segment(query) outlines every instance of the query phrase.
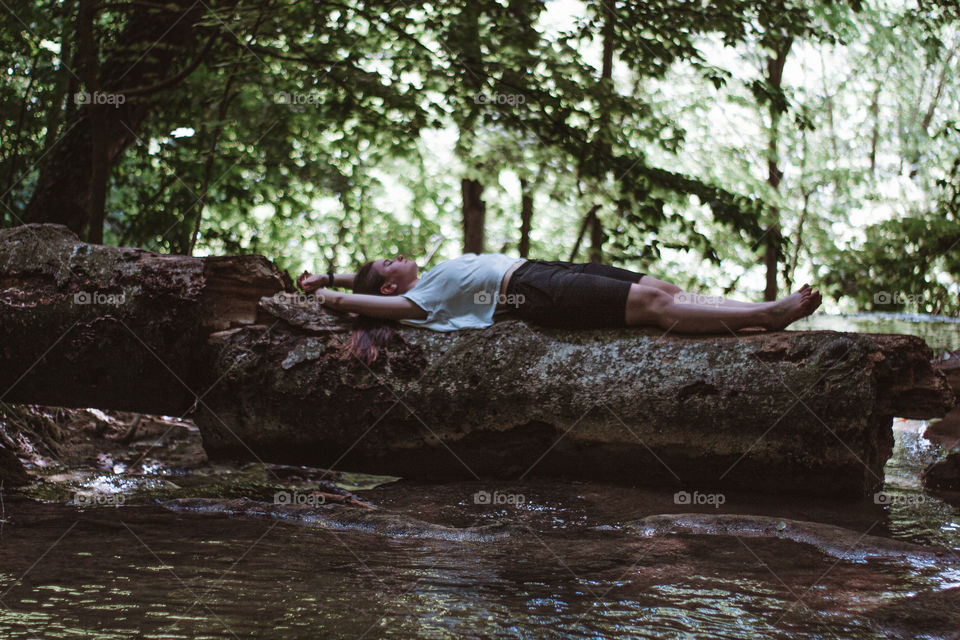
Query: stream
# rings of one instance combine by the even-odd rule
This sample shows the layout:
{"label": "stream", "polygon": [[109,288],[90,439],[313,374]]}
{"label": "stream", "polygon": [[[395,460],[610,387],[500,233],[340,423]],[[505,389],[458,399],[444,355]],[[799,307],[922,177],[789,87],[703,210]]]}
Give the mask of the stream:
{"label": "stream", "polygon": [[[386,536],[343,527],[315,526],[286,517],[245,517],[167,509],[154,498],[168,491],[235,479],[270,494],[261,465],[233,468],[215,465],[183,468],[139,456],[139,466],[116,462],[89,469],[49,468],[42,487],[0,493],[0,638],[181,639],[232,638],[805,638],[960,637],[960,502],[956,496],[926,492],[919,483],[920,470],[947,453],[924,437],[928,421],[895,419],[895,454],[887,464],[883,497],[855,501],[725,492],[722,502],[678,506],[672,490],[558,481],[417,483],[393,478],[345,474],[337,484],[365,502],[418,521],[457,528],[507,524],[509,534],[461,541],[408,533]],[[783,528],[786,520],[843,526],[856,542],[877,536],[936,549],[936,557],[861,559],[832,555],[813,545],[776,537],[690,534],[643,535],[627,523],[654,515],[687,513],[764,515]],[[960,348],[960,322],[889,314],[813,316],[790,328],[915,334],[924,338],[937,353]],[[196,444],[197,434],[182,426],[175,436]]]}

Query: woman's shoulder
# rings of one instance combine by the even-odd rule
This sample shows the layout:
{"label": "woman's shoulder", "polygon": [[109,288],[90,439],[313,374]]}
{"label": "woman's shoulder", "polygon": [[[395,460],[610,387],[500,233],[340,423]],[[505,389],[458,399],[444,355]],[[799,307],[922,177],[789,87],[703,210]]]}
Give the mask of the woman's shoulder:
{"label": "woman's shoulder", "polygon": [[457,257],[440,262],[436,266],[448,264],[459,264],[480,261],[486,261],[515,260],[517,259],[502,253],[490,252],[482,253],[465,253]]}
{"label": "woman's shoulder", "polygon": [[440,262],[426,271],[420,281],[432,277],[434,278],[460,272],[469,273],[483,266],[494,266],[518,260],[501,253],[465,253],[460,256]]}

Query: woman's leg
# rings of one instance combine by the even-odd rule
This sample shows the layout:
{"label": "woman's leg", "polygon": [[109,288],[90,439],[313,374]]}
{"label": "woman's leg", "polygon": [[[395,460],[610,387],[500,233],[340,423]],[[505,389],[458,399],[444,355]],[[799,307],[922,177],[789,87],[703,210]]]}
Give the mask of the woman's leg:
{"label": "woman's leg", "polygon": [[820,305],[821,299],[819,292],[808,287],[773,303],[756,303],[746,307],[678,302],[674,296],[659,288],[633,283],[628,296],[624,321],[629,325],[655,325],[665,329],[685,333],[721,333],[749,327],[761,327],[771,330],[779,330],[796,320],[811,313]]}
{"label": "woman's leg", "polygon": [[681,301],[689,302],[711,306],[739,307],[744,308],[753,308],[757,305],[769,306],[776,303],[770,302],[764,302],[758,303],[733,300],[716,296],[691,293],[683,290],[675,284],[646,275],[639,282],[639,284],[656,288],[676,297]]}

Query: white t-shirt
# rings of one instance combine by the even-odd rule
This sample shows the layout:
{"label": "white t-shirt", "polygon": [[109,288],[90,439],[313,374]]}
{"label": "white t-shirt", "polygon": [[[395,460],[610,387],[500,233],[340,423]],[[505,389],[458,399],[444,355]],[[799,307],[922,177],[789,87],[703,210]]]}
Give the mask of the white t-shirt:
{"label": "white t-shirt", "polygon": [[498,253],[468,254],[440,263],[423,275],[414,287],[402,295],[421,307],[427,314],[426,319],[400,319],[400,323],[442,331],[453,331],[463,329],[481,329],[492,325],[503,277],[510,267],[521,259]]}

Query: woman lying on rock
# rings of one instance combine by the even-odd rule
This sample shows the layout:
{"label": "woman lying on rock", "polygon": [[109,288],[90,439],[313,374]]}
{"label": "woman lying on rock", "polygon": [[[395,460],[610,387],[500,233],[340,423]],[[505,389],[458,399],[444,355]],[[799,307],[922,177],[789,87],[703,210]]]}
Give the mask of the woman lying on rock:
{"label": "woman lying on rock", "polygon": [[[356,274],[301,274],[296,281],[305,292],[313,292],[330,308],[370,318],[386,319],[439,331],[487,328],[497,319],[518,318],[549,327],[581,329],[655,325],[669,331],[684,333],[726,333],[751,326],[776,331],[813,312],[821,303],[821,294],[805,284],[800,290],[777,301],[758,303],[742,302],[685,292],[674,284],[641,273],[595,263],[577,264],[568,262],[521,259],[497,253],[469,254],[438,264],[419,278],[417,263],[402,256],[365,263]],[[370,363],[392,332],[368,323],[354,332],[349,352]],[[325,286],[353,287],[353,294],[321,288]]]}

